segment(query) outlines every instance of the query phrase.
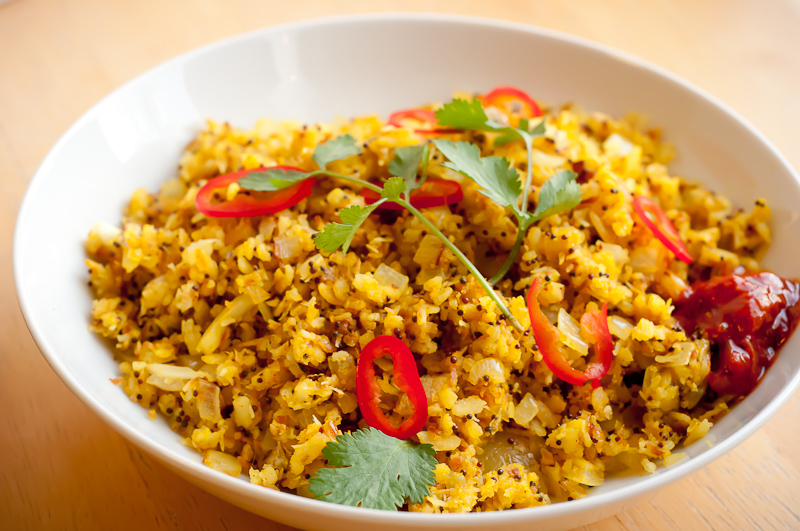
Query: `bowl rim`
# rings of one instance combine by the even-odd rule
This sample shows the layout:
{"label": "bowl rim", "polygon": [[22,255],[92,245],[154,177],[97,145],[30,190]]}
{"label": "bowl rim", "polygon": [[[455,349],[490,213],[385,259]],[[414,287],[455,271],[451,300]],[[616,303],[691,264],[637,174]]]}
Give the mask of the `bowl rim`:
{"label": "bowl rim", "polygon": [[212,470],[143,435],[124,422],[79,384],[41,330],[26,300],[23,282],[24,272],[20,256],[24,252],[21,234],[34,204],[33,198],[53,163],[56,153],[109,101],[169,69],[214,50],[242,41],[283,32],[317,27],[380,22],[433,22],[460,26],[487,27],[531,34],[577,46],[658,75],[664,81],[694,94],[722,111],[759,140],[796,181],[800,183],[800,176],[769,139],[729,106],[703,89],[663,68],[631,54],[583,37],[533,25],[494,18],[431,12],[380,12],[329,16],[298,20],[248,31],[211,42],[173,57],[139,74],[116,88],[89,108],[63,133],[44,158],[29,183],[18,211],[13,241],[13,273],[19,307],[33,339],[46,361],[73,393],[108,425],[128,440],[171,468],[176,468],[196,479],[209,482],[233,495],[240,494],[245,497],[272,498],[290,510],[311,513],[326,512],[330,517],[362,523],[390,520],[397,525],[425,526],[439,524],[469,527],[480,525],[525,522],[557,518],[591,511],[647,493],[698,470],[725,454],[753,434],[783,406],[800,385],[800,370],[769,403],[734,433],[699,456],[674,464],[655,476],[643,476],[642,481],[566,503],[486,513],[460,513],[432,514],[386,511],[335,504],[265,488]]}

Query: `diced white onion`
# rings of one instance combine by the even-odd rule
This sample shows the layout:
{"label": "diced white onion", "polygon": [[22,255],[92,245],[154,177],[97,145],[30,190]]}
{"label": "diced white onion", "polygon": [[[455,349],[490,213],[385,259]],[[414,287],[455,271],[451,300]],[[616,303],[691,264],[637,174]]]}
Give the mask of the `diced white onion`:
{"label": "diced white onion", "polygon": [[623,317],[615,315],[608,316],[608,326],[611,334],[621,339],[627,339],[635,327]]}
{"label": "diced white onion", "polygon": [[147,369],[150,374],[147,383],[166,391],[180,391],[187,381],[196,378],[201,375],[189,367],[160,364],[148,364]]}
{"label": "diced white onion", "polygon": [[220,411],[220,390],[218,386],[203,379],[199,379],[194,380],[198,394],[197,406],[200,417],[204,420],[211,422],[217,422],[222,419]]}
{"label": "diced white onion", "polygon": [[418,433],[418,437],[421,443],[431,444],[437,452],[446,451],[451,451],[457,449],[461,442],[461,438],[456,435],[445,436],[439,435],[429,431],[423,431]]}
{"label": "diced white onion", "polygon": [[274,237],[274,243],[275,255],[283,262],[285,262],[300,255],[302,251],[302,249],[299,238],[293,235],[289,236],[282,234]]}
{"label": "diced white onion", "polygon": [[214,249],[218,249],[223,247],[223,240],[213,239],[205,239],[199,240],[187,246],[182,253],[182,260],[189,265],[196,265],[196,251],[201,250],[206,255],[210,257]]}
{"label": "diced white onion", "polygon": [[696,348],[694,342],[681,342],[673,345],[673,349],[669,354],[661,355],[655,357],[656,362],[669,366],[684,366],[688,365],[692,355]]}
{"label": "diced white onion", "polygon": [[581,331],[580,324],[561,307],[558,314],[558,328],[561,333],[561,339],[562,343],[583,355],[588,354],[588,344],[581,336]]}
{"label": "diced white onion", "polygon": [[387,266],[381,263],[374,273],[374,277],[380,285],[391,287],[402,291],[407,287],[409,279],[408,277]]}
{"label": "diced white onion", "polygon": [[255,415],[250,399],[246,396],[238,396],[233,399],[233,416],[236,424],[244,428],[249,428],[253,422]]}
{"label": "diced white onion", "polygon": [[515,434],[513,438],[501,434],[497,437],[483,446],[484,453],[480,457],[485,471],[490,471],[513,464],[521,464],[529,467],[535,465],[535,457],[529,448],[530,444],[528,439]]}
{"label": "diced white onion", "polygon": [[242,471],[242,467],[237,458],[232,455],[214,450],[210,450],[205,453],[203,460],[203,464],[215,470],[225,473],[234,477],[238,477]]}
{"label": "diced white onion", "polygon": [[598,486],[604,483],[603,471],[593,469],[589,470],[584,469],[572,466],[570,469],[563,468],[562,470],[565,477],[583,485],[592,486]]}
{"label": "diced white onion", "polygon": [[452,409],[452,413],[457,416],[463,417],[469,414],[476,415],[480,413],[486,406],[486,402],[477,396],[471,396],[466,398],[457,400]]}
{"label": "diced white onion", "polygon": [[449,378],[449,376],[421,376],[420,379],[429,402],[434,400]]}
{"label": "diced white onion", "polygon": [[514,413],[514,420],[522,426],[529,428],[531,422],[535,417],[539,411],[539,407],[530,393],[527,393],[520,402],[516,406]]}
{"label": "diced white onion", "polygon": [[501,362],[493,358],[484,358],[474,364],[470,372],[469,381],[475,385],[487,375],[492,383],[501,383],[505,381],[505,375],[503,366]]}

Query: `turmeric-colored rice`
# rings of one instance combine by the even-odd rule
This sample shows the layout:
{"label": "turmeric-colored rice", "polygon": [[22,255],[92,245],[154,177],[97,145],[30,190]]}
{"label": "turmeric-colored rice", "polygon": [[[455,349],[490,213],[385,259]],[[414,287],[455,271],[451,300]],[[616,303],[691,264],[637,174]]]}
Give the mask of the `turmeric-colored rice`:
{"label": "turmeric-colored rice", "polygon": [[[340,433],[366,426],[356,405],[355,366],[361,348],[378,335],[394,335],[405,341],[418,359],[428,400],[428,424],[414,440],[432,444],[437,452],[436,482],[424,503],[407,506],[410,511],[439,512],[483,511],[535,506],[580,498],[614,472],[650,473],[681,458],[680,447],[700,440],[731,403],[705,392],[710,365],[709,341],[687,336],[672,316],[672,302],[687,286],[687,269],[635,217],[631,195],[650,195],[667,212],[697,263],[717,273],[738,265],[752,271],[769,241],[769,209],[761,199],[750,213],[735,209],[725,198],[667,170],[674,149],[634,114],[619,120],[569,107],[545,110],[547,133],[534,141],[532,206],[545,179],[563,168],[578,172],[583,198],[579,207],[536,223],[528,231],[515,265],[498,287],[515,317],[527,329],[530,323],[523,296],[536,276],[545,282],[539,299],[575,368],[583,369],[593,350],[579,322],[584,312],[607,302],[615,355],[606,385],[577,387],[557,380],[543,362],[532,334],[515,332],[465,267],[410,213],[372,215],[359,230],[347,254],[318,252],[311,237],[349,205],[365,205],[358,191],[348,184],[320,178],[310,198],[279,214],[254,218],[209,218],[195,210],[195,194],[206,181],[220,174],[278,164],[316,170],[311,155],[316,145],[347,132],[363,143],[363,154],[331,164],[330,170],[367,179],[384,178],[395,148],[425,141],[413,128],[393,128],[376,115],[315,125],[264,120],[248,132],[212,122],[184,151],[177,176],[163,184],[158,194],[137,189],[124,213],[122,227],[98,222],[86,243],[94,299],[91,330],[113,341],[120,363],[122,390],[134,401],[160,415],[214,469],[233,475],[248,474],[251,483],[308,496],[309,477],[325,465],[321,450]],[[423,213],[489,276],[499,265],[515,241],[517,224],[507,211],[476,191],[475,184],[441,165],[443,156],[434,150],[428,173],[461,182],[465,197],[459,205],[426,209]],[[526,155],[520,142],[494,148],[491,133],[465,132],[451,137],[479,143],[483,155],[504,155],[524,176]],[[391,363],[379,361],[383,372],[381,406],[394,421],[412,413],[408,400],[391,382]]]}

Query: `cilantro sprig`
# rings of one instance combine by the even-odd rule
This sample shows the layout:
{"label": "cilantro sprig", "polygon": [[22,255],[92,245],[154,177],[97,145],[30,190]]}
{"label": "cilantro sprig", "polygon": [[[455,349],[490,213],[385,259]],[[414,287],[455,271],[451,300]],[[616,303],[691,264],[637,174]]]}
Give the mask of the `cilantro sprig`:
{"label": "cilantro sprig", "polygon": [[318,499],[339,504],[386,510],[397,510],[407,499],[412,503],[422,503],[430,493],[429,487],[435,483],[434,469],[437,463],[432,444],[417,444],[387,436],[373,427],[339,435],[335,442],[329,442],[321,453],[329,465],[337,468],[322,468],[310,480],[309,491]]}
{"label": "cilantro sprig", "polygon": [[[312,157],[319,167],[316,171],[306,172],[276,168],[265,168],[260,171],[255,171],[240,179],[237,183],[244,189],[263,192],[276,191],[282,189],[309,178],[326,175],[347,180],[346,176],[327,171],[327,165],[332,162],[352,156],[361,154],[362,150],[352,135],[344,134],[317,146]],[[358,179],[358,183],[364,183]]]}
{"label": "cilantro sprig", "polygon": [[423,223],[430,232],[441,240],[446,247],[458,258],[475,277],[511,324],[519,331],[524,330],[489,282],[463,252],[417,209],[410,202],[410,192],[421,186],[426,177],[430,146],[426,144],[395,148],[393,160],[389,163],[388,168],[393,177],[389,178],[382,188],[363,180],[327,170],[328,164],[342,158],[360,154],[361,150],[354,137],[346,133],[318,146],[312,157],[321,169],[309,172],[302,172],[273,168],[251,173],[237,182],[244,189],[262,191],[275,191],[312,177],[325,176],[336,178],[377,192],[382,198],[367,207],[352,205],[340,211],[340,223],[330,223],[314,237],[315,246],[326,253],[341,249],[347,252],[357,231],[375,209],[386,201],[393,201],[408,210]]}
{"label": "cilantro sprig", "polygon": [[578,205],[581,200],[580,187],[576,181],[577,174],[569,170],[562,170],[545,182],[539,194],[539,202],[534,212],[530,214],[528,206],[532,177],[533,140],[546,132],[543,119],[531,130],[529,120],[520,120],[520,127],[505,126],[489,119],[479,100],[454,99],[435,112],[440,126],[472,130],[496,132],[501,134],[494,141],[496,146],[519,140],[524,142],[527,154],[526,177],[522,189],[515,169],[511,168],[507,159],[494,156],[481,157],[478,147],[466,142],[454,142],[447,140],[434,140],[434,145],[450,160],[444,165],[471,179],[481,186],[480,192],[502,206],[509,207],[518,219],[518,234],[511,252],[497,273],[488,282],[493,285],[500,281],[511,267],[520,249],[526,230],[533,223],[551,215],[568,210]]}

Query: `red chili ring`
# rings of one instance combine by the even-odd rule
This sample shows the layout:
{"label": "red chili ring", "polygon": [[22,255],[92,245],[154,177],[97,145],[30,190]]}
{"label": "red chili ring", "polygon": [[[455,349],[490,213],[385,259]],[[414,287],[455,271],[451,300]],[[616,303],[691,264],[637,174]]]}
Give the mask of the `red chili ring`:
{"label": "red chili ring", "polygon": [[[408,439],[424,428],[428,418],[428,403],[424,388],[421,382],[414,356],[406,344],[398,338],[391,336],[378,336],[368,343],[362,350],[357,363],[357,399],[362,417],[372,427],[381,431],[387,435],[401,439]],[[393,380],[395,385],[406,394],[413,408],[412,416],[405,420],[396,428],[379,408],[381,389],[376,377],[374,360],[388,353],[393,360]]]}
{"label": "red chili ring", "polygon": [[259,168],[251,170],[244,170],[219,176],[208,181],[198,192],[195,199],[195,205],[198,211],[209,217],[256,217],[276,213],[295,205],[307,197],[311,195],[314,182],[313,178],[306,179],[286,188],[273,192],[268,192],[269,196],[263,199],[258,199],[245,194],[238,194],[233,200],[216,203],[211,203],[215,191],[225,189],[232,183],[251,173],[263,171],[267,169],[278,169],[296,171],[304,171],[297,168],[288,166],[277,166],[272,168]]}

